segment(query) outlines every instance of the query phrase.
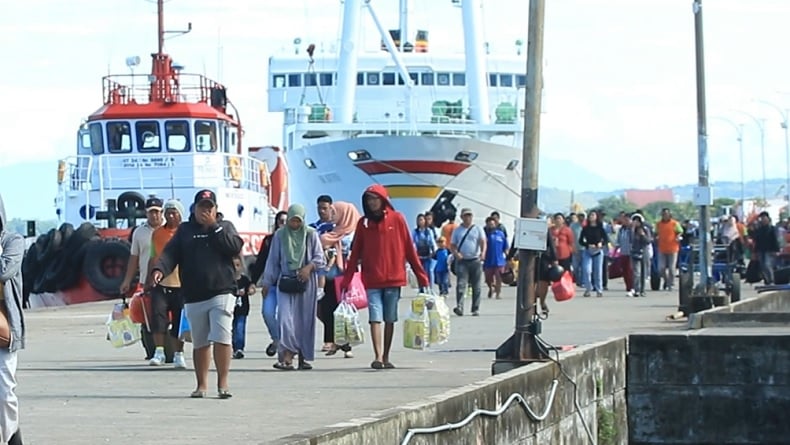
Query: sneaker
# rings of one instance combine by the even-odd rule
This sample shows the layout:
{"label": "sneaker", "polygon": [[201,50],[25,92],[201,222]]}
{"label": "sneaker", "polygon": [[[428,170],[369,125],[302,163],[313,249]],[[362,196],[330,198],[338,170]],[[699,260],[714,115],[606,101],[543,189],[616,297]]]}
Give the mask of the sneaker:
{"label": "sneaker", "polygon": [[601,292],[596,292],[596,297],[600,298],[603,297],[603,293]]}
{"label": "sneaker", "polygon": [[165,364],[166,358],[163,352],[160,352],[158,350],[150,360],[149,363],[150,366],[161,366]]}
{"label": "sneaker", "polygon": [[353,352],[349,350],[344,352],[344,358],[345,358],[349,359],[354,357],[354,356]]}
{"label": "sneaker", "polygon": [[454,313],[458,316],[463,316],[463,309],[459,307],[455,307],[453,310]]}
{"label": "sneaker", "polygon": [[626,294],[627,297],[634,297],[636,294],[637,293],[633,290],[629,290]]}
{"label": "sneaker", "polygon": [[267,347],[265,352],[267,356],[271,357],[277,354],[277,345],[274,341],[267,346]]}
{"label": "sneaker", "polygon": [[245,356],[243,351],[242,350],[238,350],[233,353],[233,358],[236,359],[243,359]]}
{"label": "sneaker", "polygon": [[178,369],[186,369],[186,364],[183,351],[179,353],[175,353],[174,355],[173,362],[174,367]]}
{"label": "sneaker", "polygon": [[480,315],[479,311],[475,310],[476,311],[472,311],[472,316],[475,317],[479,316]]}
{"label": "sneaker", "polygon": [[590,297],[591,294],[590,291],[585,291],[583,295],[583,297]]}

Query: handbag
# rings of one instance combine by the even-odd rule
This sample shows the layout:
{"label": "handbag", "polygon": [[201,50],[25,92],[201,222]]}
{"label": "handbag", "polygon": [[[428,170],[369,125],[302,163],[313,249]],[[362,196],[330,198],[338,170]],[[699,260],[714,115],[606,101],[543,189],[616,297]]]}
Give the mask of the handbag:
{"label": "handbag", "polygon": [[350,283],[346,286],[346,292],[342,292],[342,288],[344,287],[344,278],[342,275],[336,278],[334,283],[336,294],[336,298],[338,303],[345,301],[354,306],[358,311],[368,307],[368,302],[366,290],[360,272],[356,270]]}
{"label": "handbag", "polygon": [[279,291],[289,294],[299,294],[305,292],[307,287],[307,281],[302,281],[295,275],[282,275],[278,281],[278,287]]}
{"label": "handbag", "polygon": [[6,312],[5,300],[0,300],[0,348],[4,349],[10,347],[11,339],[11,335],[10,324],[7,317]]}
{"label": "handbag", "polygon": [[575,286],[570,272],[565,271],[560,280],[555,282],[551,285],[551,289],[556,301],[560,302],[569,300],[573,298],[575,294]]}

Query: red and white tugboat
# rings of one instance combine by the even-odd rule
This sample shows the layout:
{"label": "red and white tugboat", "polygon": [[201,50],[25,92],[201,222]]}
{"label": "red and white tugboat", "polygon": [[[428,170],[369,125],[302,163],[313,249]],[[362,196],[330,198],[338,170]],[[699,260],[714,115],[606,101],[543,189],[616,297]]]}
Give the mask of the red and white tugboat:
{"label": "red and white tugboat", "polygon": [[[60,161],[57,172],[58,190],[55,209],[62,226],[39,237],[30,247],[23,266],[25,285],[31,307],[63,305],[117,298],[128,258],[131,229],[145,216],[145,202],[147,198],[178,199],[188,208],[197,190],[207,188],[216,191],[220,211],[226,220],[232,221],[246,241],[244,252],[248,257],[256,253],[263,235],[269,231],[271,218],[276,211],[287,206],[287,166],[279,149],[275,147],[244,148],[242,127],[224,86],[201,75],[185,73],[164,50],[163,0],[158,0],[158,51],[153,54],[150,75],[109,75],[103,78],[103,105],[87,118],[78,131],[76,154]],[[140,60],[126,61],[133,64]]]}

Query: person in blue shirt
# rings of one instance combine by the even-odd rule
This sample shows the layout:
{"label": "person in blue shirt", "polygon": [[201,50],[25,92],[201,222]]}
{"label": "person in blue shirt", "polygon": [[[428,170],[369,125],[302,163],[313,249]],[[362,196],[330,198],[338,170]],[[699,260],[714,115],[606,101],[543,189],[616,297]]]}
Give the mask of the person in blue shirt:
{"label": "person in blue shirt", "polygon": [[429,277],[429,288],[433,286],[433,277],[431,273],[434,253],[436,250],[435,238],[433,233],[428,227],[426,223],[426,219],[424,214],[419,214],[416,219],[416,227],[412,233],[412,239],[424,270],[426,271]]}
{"label": "person in blue shirt", "polygon": [[[335,229],[335,223],[333,222],[334,210],[332,197],[328,195],[320,195],[317,199],[317,211],[319,218],[316,222],[309,224],[309,227],[315,229],[319,236],[331,232]],[[321,268],[318,272],[318,279],[317,286],[319,303],[323,298],[327,293],[327,269]],[[325,342],[320,351],[326,352],[331,350],[334,344],[329,342]],[[325,249],[324,254],[326,259],[328,253]],[[330,285],[334,287],[334,282],[330,280]],[[331,292],[333,296],[335,292]]]}
{"label": "person in blue shirt", "polygon": [[439,292],[441,296],[447,296],[449,293],[450,284],[449,269],[449,262],[450,252],[446,245],[446,241],[444,237],[439,237],[437,241],[437,249],[433,256],[435,261],[434,276],[434,280],[439,288]]}
{"label": "person in blue shirt", "polygon": [[487,248],[483,266],[486,285],[488,286],[488,299],[495,295],[496,299],[500,299],[502,283],[502,276],[506,263],[506,255],[508,248],[507,236],[499,226],[495,217],[488,217],[486,220],[486,226]]}

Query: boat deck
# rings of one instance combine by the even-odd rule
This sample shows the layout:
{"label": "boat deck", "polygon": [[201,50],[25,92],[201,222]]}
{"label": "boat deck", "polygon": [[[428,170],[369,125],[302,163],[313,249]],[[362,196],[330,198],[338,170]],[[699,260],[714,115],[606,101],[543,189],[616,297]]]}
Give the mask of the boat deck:
{"label": "boat deck", "polygon": [[[18,376],[22,426],[26,440],[33,444],[60,444],[110,443],[114,445],[157,443],[261,443],[371,414],[489,377],[494,349],[512,333],[515,287],[505,289],[502,300],[483,300],[480,317],[453,317],[450,342],[427,351],[406,350],[402,346],[400,323],[397,327],[392,359],[399,369],[375,372],[369,368],[372,353],[369,343],[356,348],[354,359],[318,356],[313,371],[283,372],[272,369],[273,360],[263,353],[269,339],[259,314],[260,299],[255,298],[248,326],[247,359],[234,360],[231,381],[234,397],[226,401],[213,398],[197,400],[187,398],[195,383],[192,372],[147,366],[141,345],[114,350],[106,340],[104,324],[112,303],[96,303],[53,309],[34,310],[27,313],[28,347],[21,355]],[[682,330],[686,322],[664,322],[665,316],[676,310],[677,293],[652,292],[645,298],[626,298],[619,279],[605,298],[580,298],[580,293],[569,302],[551,304],[551,316],[544,326],[543,338],[556,345],[583,344],[635,332]],[[401,315],[407,312],[408,298],[401,301]],[[745,286],[745,298],[756,294]],[[321,346],[319,324],[317,348]],[[191,367],[191,350],[186,355]]]}

